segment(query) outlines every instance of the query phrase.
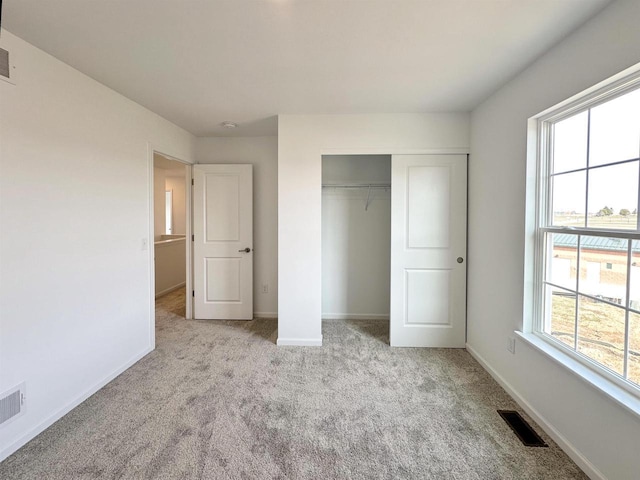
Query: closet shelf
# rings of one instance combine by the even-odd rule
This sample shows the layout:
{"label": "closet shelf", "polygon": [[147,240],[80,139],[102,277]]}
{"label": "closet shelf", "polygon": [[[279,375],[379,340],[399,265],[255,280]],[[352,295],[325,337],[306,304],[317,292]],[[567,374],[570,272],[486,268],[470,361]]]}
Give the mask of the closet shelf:
{"label": "closet shelf", "polygon": [[370,197],[372,189],[384,189],[386,190],[391,188],[391,184],[322,184],[322,188],[365,188],[368,190],[367,197],[365,205],[365,211],[367,211],[370,204]]}
{"label": "closet shelf", "polygon": [[378,188],[388,189],[391,188],[391,184],[323,184],[322,187],[325,188],[365,188],[369,189]]}

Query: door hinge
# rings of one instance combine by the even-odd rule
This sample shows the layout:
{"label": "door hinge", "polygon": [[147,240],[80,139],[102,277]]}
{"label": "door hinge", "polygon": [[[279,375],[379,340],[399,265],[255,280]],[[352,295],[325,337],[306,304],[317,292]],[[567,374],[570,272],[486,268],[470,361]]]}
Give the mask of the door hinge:
{"label": "door hinge", "polygon": [[194,179],[191,179],[191,184],[193,187],[194,183]]}
{"label": "door hinge", "polygon": [[192,241],[194,241],[194,236],[192,233]]}
{"label": "door hinge", "polygon": [[196,291],[192,290],[192,297],[195,297],[195,292]]}

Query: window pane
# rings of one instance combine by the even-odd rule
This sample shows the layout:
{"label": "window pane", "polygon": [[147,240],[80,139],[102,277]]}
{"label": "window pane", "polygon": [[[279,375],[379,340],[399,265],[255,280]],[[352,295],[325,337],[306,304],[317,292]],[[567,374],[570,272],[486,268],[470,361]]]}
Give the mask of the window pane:
{"label": "window pane", "polygon": [[632,240],[632,247],[631,270],[630,287],[630,307],[640,312],[640,240]]}
{"label": "window pane", "polygon": [[565,288],[576,291],[577,287],[576,281],[577,261],[577,250],[578,236],[569,234],[549,234],[549,239],[548,248],[551,248],[551,255],[546,255],[549,260],[546,273],[546,281]]}
{"label": "window pane", "polygon": [[172,198],[172,191],[166,191],[165,194],[165,234],[172,234],[173,217],[173,213],[172,206],[173,205]]}
{"label": "window pane", "polygon": [[587,162],[588,126],[588,111],[582,113],[558,122],[554,124],[553,147],[553,172],[556,173],[573,170],[586,167]]}
{"label": "window pane", "polygon": [[625,310],[602,302],[579,295],[578,332],[578,351],[604,365],[619,374],[623,375],[624,355]]}
{"label": "window pane", "polygon": [[640,157],[640,89],[639,89],[591,109],[589,166],[600,165],[612,162]]}
{"label": "window pane", "polygon": [[589,190],[587,227],[592,228],[617,229],[637,229],[637,215],[631,213],[637,208],[638,198],[638,161],[624,164],[594,169],[589,169]]}
{"label": "window pane", "polygon": [[626,290],[628,243],[627,239],[589,236],[582,236],[580,242],[580,277],[578,289],[580,293],[587,294],[624,306],[626,305]]}
{"label": "window pane", "polygon": [[576,226],[585,227],[585,221],[584,215],[585,209],[586,187],[586,173],[584,171],[554,176],[552,182],[552,201],[553,221],[552,225],[557,226]]}
{"label": "window pane", "polygon": [[629,343],[628,372],[627,378],[631,381],[639,385],[640,385],[640,314],[632,312],[630,312],[629,317],[629,336],[630,334]]}
{"label": "window pane", "polygon": [[570,292],[547,285],[547,297],[549,304],[548,313],[549,311],[549,334],[572,348],[575,348],[574,340],[575,338],[575,293]]}

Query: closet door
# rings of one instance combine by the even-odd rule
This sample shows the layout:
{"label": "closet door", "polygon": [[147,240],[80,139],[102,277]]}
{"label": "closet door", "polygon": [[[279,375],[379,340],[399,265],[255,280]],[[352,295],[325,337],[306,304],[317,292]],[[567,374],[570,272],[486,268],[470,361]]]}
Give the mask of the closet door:
{"label": "closet door", "polygon": [[461,348],[465,347],[466,273],[466,221],[467,155],[393,155],[392,160],[391,252],[390,346],[421,347],[450,347]]}

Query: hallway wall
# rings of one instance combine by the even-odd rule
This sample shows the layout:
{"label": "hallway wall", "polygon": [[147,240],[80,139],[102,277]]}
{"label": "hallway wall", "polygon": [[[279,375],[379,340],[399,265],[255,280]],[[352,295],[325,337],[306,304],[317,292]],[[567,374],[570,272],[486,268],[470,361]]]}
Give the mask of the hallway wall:
{"label": "hallway wall", "polygon": [[278,139],[274,136],[265,137],[206,137],[197,138],[195,144],[197,163],[208,164],[214,163],[229,164],[253,164],[254,198],[253,208],[254,218],[254,314],[259,317],[276,317],[278,313],[278,259],[277,243],[278,227],[277,194],[277,151]]}

